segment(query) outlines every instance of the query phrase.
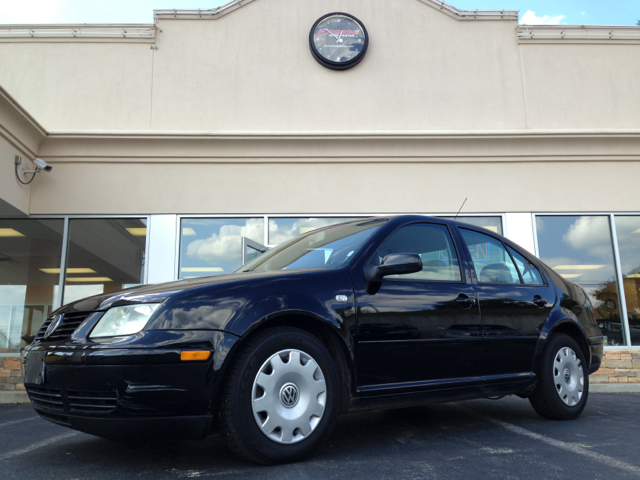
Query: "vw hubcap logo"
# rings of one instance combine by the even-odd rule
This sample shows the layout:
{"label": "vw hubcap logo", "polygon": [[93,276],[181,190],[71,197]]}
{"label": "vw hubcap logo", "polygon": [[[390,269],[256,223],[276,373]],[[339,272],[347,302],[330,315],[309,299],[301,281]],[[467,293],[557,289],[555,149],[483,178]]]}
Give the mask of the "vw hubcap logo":
{"label": "vw hubcap logo", "polygon": [[567,368],[565,368],[564,373],[564,378],[566,383],[569,384],[571,381],[571,373],[569,369]]}
{"label": "vw hubcap logo", "polygon": [[63,315],[56,315],[52,320],[48,327],[47,328],[44,334],[45,339],[49,337],[50,335],[54,333],[54,332],[61,323],[63,318]]}
{"label": "vw hubcap logo", "polygon": [[282,403],[285,407],[290,408],[294,406],[298,403],[299,397],[299,392],[298,388],[295,384],[289,383],[284,385],[281,389],[280,394],[280,398]]}

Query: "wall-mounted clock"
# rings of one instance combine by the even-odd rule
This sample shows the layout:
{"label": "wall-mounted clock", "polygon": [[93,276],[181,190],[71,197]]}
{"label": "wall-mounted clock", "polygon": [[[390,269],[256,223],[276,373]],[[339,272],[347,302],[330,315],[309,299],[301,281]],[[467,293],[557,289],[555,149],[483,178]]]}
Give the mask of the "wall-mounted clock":
{"label": "wall-mounted clock", "polygon": [[362,61],[368,48],[369,38],[364,24],[350,14],[336,12],[325,15],[316,21],[312,28],[309,36],[310,48],[314,58],[322,65],[333,70],[345,70],[353,67]]}

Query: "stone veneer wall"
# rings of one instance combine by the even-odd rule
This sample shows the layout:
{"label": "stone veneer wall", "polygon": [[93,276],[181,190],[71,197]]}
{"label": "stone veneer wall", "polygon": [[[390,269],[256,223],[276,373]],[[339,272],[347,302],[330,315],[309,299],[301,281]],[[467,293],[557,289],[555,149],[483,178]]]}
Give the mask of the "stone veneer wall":
{"label": "stone veneer wall", "polygon": [[640,350],[605,350],[605,358],[599,370],[590,376],[590,383],[594,384],[621,383],[640,383]]}
{"label": "stone veneer wall", "polygon": [[20,357],[0,357],[0,393],[6,391],[24,391],[25,389],[22,380],[21,362]]}

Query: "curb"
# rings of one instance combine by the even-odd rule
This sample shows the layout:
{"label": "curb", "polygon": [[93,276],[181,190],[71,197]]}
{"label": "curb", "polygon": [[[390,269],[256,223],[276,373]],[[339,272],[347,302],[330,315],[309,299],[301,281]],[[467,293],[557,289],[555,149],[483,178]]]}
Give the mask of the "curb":
{"label": "curb", "polygon": [[29,398],[26,392],[20,391],[16,391],[10,392],[4,391],[6,392],[0,392],[0,404],[30,404]]}
{"label": "curb", "polygon": [[589,384],[589,392],[592,393],[640,393],[640,384],[638,383],[627,384],[621,383],[616,384]]}

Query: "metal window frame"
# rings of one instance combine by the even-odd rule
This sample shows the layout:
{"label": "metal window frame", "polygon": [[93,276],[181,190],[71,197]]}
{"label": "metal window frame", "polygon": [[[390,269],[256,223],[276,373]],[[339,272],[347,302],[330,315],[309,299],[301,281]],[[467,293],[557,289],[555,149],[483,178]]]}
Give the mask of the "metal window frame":
{"label": "metal window frame", "polygon": [[[263,218],[264,224],[264,241],[263,245],[269,248],[275,247],[277,245],[268,244],[269,224],[269,218],[348,218],[359,217],[363,218],[372,217],[381,217],[403,215],[412,215],[436,217],[447,217],[456,216],[456,213],[328,213],[314,214],[300,213],[246,214],[183,214],[177,215],[175,257],[174,280],[179,280],[179,274],[182,233],[182,219],[218,219],[231,218],[235,219],[248,218]],[[507,236],[507,230],[506,213],[458,213],[457,218],[472,217],[500,217],[503,236]]]}
{"label": "metal window frame", "polygon": [[623,329],[626,345],[620,346],[606,346],[605,350],[640,350],[640,345],[632,345],[631,341],[626,302],[626,296],[624,290],[623,278],[615,220],[615,216],[640,216],[640,212],[536,212],[532,214],[532,221],[534,236],[535,251],[536,257],[540,257],[539,253],[538,236],[536,220],[536,216],[596,216],[609,217],[609,224],[614,256],[614,264],[620,309],[621,322]]}

